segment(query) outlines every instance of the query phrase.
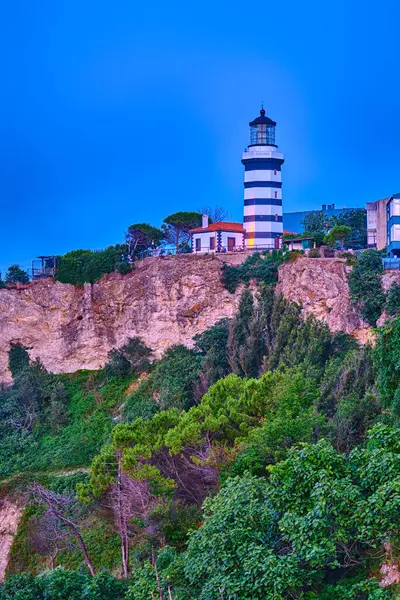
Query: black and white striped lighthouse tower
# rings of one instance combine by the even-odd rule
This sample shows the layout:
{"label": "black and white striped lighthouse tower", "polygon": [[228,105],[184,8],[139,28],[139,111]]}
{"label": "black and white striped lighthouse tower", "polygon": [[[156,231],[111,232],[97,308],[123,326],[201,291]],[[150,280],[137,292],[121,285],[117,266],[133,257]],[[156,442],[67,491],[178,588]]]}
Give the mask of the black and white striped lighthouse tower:
{"label": "black and white striped lighthouse tower", "polygon": [[244,216],[245,244],[247,248],[261,249],[280,248],[283,231],[282,214],[282,190],[281,167],[284,162],[283,154],[277,151],[277,147],[275,143],[275,131],[276,123],[266,116],[264,108],[261,108],[259,117],[250,122],[250,143],[242,156],[242,162],[245,168],[244,183]]}

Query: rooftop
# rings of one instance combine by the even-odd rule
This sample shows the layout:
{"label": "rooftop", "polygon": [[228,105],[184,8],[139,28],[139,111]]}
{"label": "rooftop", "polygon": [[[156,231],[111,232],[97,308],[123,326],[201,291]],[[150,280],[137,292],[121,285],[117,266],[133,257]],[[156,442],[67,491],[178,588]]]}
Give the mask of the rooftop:
{"label": "rooftop", "polygon": [[227,231],[232,232],[245,233],[245,229],[241,223],[231,222],[218,222],[210,224],[206,228],[200,227],[190,230],[190,233],[215,232],[216,231]]}
{"label": "rooftop", "polygon": [[253,127],[258,125],[261,124],[265,124],[271,126],[276,126],[276,122],[275,122],[271,119],[265,116],[265,110],[262,108],[260,111],[260,116],[255,119],[248,124]]}

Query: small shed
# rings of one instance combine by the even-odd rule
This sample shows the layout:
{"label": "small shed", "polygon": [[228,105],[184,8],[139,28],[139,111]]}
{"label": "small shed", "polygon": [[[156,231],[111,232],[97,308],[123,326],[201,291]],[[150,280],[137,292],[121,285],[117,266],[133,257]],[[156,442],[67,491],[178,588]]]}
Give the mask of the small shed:
{"label": "small shed", "polygon": [[314,242],[312,237],[298,237],[294,238],[288,239],[283,242],[287,247],[289,251],[296,250],[301,250],[306,251],[314,247]]}

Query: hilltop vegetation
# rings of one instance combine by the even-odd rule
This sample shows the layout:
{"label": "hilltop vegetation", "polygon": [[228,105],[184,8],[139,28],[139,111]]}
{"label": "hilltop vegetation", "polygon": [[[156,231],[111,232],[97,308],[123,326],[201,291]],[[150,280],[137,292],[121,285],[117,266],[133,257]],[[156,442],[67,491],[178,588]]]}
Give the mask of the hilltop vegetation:
{"label": "hilltop vegetation", "polygon": [[[158,361],[138,337],[111,351],[104,371],[59,375],[49,374],[39,362],[31,362],[26,349],[14,344],[9,355],[14,384],[0,391],[0,467],[3,494],[23,496],[26,507],[11,552],[5,585],[0,586],[0,599],[65,600],[70,598],[144,600],[259,600],[271,599],[380,600],[398,597],[396,586],[380,588],[380,565],[397,561],[400,530],[399,353],[400,319],[397,315],[397,288],[392,289],[385,300],[393,316],[377,333],[376,347],[360,346],[346,334],[330,332],[327,326],[312,317],[302,320],[300,307],[275,294],[276,266],[284,258],[278,253],[269,259],[257,255],[234,275],[225,268],[227,282],[257,280],[256,294],[244,287],[236,317],[222,320],[193,339],[193,349],[173,345]],[[376,271],[375,257],[366,257],[356,268]],[[354,290],[363,285],[363,277],[356,271]]]}

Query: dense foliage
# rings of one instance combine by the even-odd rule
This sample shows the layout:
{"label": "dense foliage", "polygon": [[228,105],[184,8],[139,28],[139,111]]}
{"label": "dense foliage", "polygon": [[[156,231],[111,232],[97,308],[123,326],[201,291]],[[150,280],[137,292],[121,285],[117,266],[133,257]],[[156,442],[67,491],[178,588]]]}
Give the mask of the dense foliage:
{"label": "dense foliage", "polygon": [[[331,244],[338,240],[343,241],[347,240],[347,245],[357,249],[366,247],[367,243],[367,217],[365,208],[358,209],[349,209],[336,215],[330,216],[322,210],[312,211],[306,214],[302,223],[304,235],[313,237],[318,246],[322,244],[326,235],[329,231],[335,230],[339,236],[334,235],[325,242]],[[336,227],[345,228],[345,230],[341,229],[342,233],[340,234]]]}
{"label": "dense foliage", "polygon": [[386,298],[382,289],[381,276],[383,272],[382,257],[380,252],[375,250],[369,250],[362,253],[361,257],[354,266],[349,276],[350,297],[352,301],[358,308],[363,319],[371,326],[375,326],[377,320],[380,316],[384,307]]}
{"label": "dense foliage", "polygon": [[387,296],[387,301],[385,306],[385,310],[389,315],[394,316],[398,315],[400,312],[400,285],[396,282],[394,282],[388,291]]}
{"label": "dense foliage", "polygon": [[222,273],[221,280],[223,284],[229,292],[233,293],[241,283],[249,283],[251,279],[259,283],[275,283],[277,279],[278,266],[285,260],[290,260],[290,253],[283,254],[281,251],[272,251],[272,253],[268,252],[260,253],[256,252],[247,257],[241,265],[235,266],[224,264],[221,269]]}
{"label": "dense foliage", "polygon": [[[173,345],[158,361],[138,337],[111,353],[105,371],[59,376],[47,373],[40,363],[29,360],[28,349],[14,344],[9,357],[14,379],[13,385],[0,390],[0,466],[5,494],[24,490],[26,506],[10,556],[7,581],[0,588],[0,599],[67,599],[71,598],[145,600],[286,600],[291,597],[303,600],[393,600],[399,590],[379,587],[381,565],[396,560],[400,527],[399,357],[400,321],[393,306],[393,318],[377,331],[376,347],[360,346],[346,334],[332,334],[327,326],[312,317],[302,319],[301,307],[276,294],[274,270],[283,257],[278,253],[270,258],[258,255],[235,277],[238,282],[258,281],[256,294],[245,286],[235,318],[221,320],[193,340],[193,349]],[[373,283],[381,265],[374,253],[365,253],[356,264],[352,294],[356,295],[364,272]],[[54,497],[79,532],[96,575],[91,578],[79,539],[50,506]],[[34,489],[46,490],[50,501],[39,501]]]}
{"label": "dense foliage", "polygon": [[24,270],[17,264],[12,264],[8,269],[5,276],[5,284],[14,284],[16,283],[25,284],[29,282],[29,276],[28,272]]}
{"label": "dense foliage", "polygon": [[164,237],[166,241],[175,245],[176,251],[188,251],[189,249],[188,245],[190,237],[189,231],[194,228],[201,226],[202,222],[202,214],[195,212],[177,212],[166,217],[161,227]]}
{"label": "dense foliage", "polygon": [[163,232],[159,229],[147,223],[137,223],[129,226],[126,236],[126,240],[128,245],[129,255],[132,257],[140,254],[160,245],[163,238]]}
{"label": "dense foliage", "polygon": [[126,262],[125,258],[128,253],[128,246],[124,244],[120,245],[112,246],[100,251],[82,250],[74,250],[62,256],[57,257],[56,274],[56,279],[63,283],[68,283],[76,285],[81,285],[85,283],[93,283],[105,274],[111,273],[116,270],[124,274],[130,270],[131,266]]}
{"label": "dense foliage", "polygon": [[105,367],[105,371],[109,378],[115,377],[120,379],[132,375],[138,375],[149,369],[150,365],[150,360],[152,353],[151,349],[146,346],[140,338],[135,337],[129,339],[121,348],[111,350],[108,355],[108,361]]}

